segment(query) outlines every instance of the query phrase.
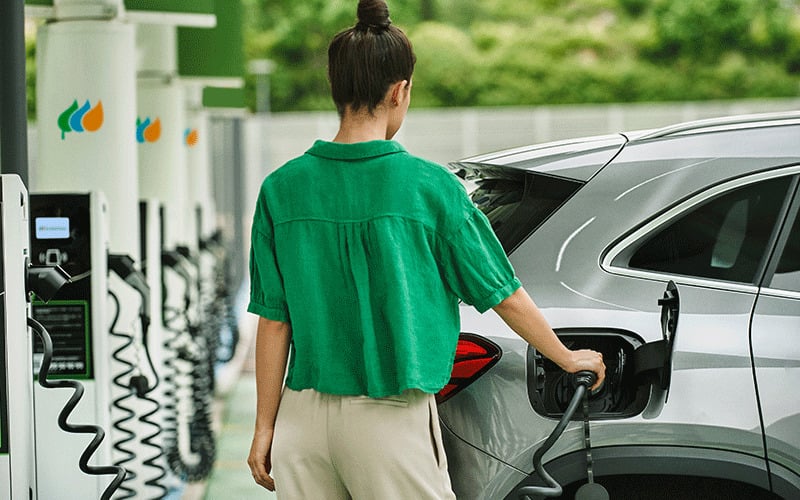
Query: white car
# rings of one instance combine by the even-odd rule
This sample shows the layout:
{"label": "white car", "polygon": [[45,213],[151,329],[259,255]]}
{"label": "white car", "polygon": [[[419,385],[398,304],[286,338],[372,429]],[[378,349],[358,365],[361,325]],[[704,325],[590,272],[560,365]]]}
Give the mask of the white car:
{"label": "white car", "polygon": [[[734,117],[682,124],[655,131],[628,133],[532,146],[466,159],[450,165],[456,172],[477,184],[471,198],[487,214],[518,275],[563,341],[572,348],[591,348],[602,352],[608,369],[605,386],[590,398],[591,440],[594,479],[608,490],[612,498],[748,498],[800,498],[800,163],[800,112],[777,114]],[[451,382],[440,395],[440,415],[454,488],[459,499],[518,499],[523,486],[542,483],[531,462],[534,454],[560,418],[574,390],[569,377],[526,345],[491,311],[481,316],[468,307],[462,308],[462,336]],[[583,425],[573,421],[544,458],[544,466],[563,487],[566,499],[588,480]],[[670,280],[677,286],[666,292]]]}

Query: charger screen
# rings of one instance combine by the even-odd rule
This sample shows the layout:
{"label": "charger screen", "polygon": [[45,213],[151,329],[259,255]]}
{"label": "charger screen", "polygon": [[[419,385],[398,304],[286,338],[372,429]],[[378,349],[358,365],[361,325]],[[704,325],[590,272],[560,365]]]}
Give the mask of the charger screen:
{"label": "charger screen", "polygon": [[35,237],[38,239],[64,239],[69,238],[70,230],[69,217],[37,217],[35,220]]}

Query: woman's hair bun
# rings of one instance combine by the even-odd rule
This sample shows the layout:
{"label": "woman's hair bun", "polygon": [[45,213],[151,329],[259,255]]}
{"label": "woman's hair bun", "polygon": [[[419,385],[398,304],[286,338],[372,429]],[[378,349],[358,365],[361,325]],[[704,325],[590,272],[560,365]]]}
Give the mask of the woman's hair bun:
{"label": "woman's hair bun", "polygon": [[358,22],[356,27],[366,30],[367,28],[380,29],[387,29],[391,23],[389,16],[389,10],[387,4],[382,0],[360,0],[358,5],[357,12]]}

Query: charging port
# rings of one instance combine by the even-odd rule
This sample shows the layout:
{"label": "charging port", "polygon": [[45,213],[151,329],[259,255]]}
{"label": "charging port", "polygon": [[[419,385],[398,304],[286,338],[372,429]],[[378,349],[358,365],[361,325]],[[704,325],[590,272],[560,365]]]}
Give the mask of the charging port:
{"label": "charging port", "polygon": [[[614,419],[630,417],[641,413],[647,404],[650,392],[650,385],[641,383],[635,372],[634,361],[634,351],[643,344],[642,340],[630,332],[613,330],[575,329],[564,329],[555,331],[569,349],[591,349],[602,353],[606,368],[606,378],[604,384],[589,396],[589,405],[592,419]],[[575,391],[575,385],[571,374],[565,372],[554,363],[543,357],[533,348],[529,346],[527,358],[528,369],[527,382],[530,402],[535,411],[540,415],[551,418],[560,418],[564,413]]]}

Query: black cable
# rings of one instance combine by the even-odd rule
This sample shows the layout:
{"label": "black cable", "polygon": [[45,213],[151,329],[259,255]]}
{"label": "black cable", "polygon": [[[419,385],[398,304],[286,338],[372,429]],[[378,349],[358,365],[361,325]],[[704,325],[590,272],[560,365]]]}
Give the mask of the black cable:
{"label": "black cable", "polygon": [[[208,343],[202,334],[202,330],[192,323],[189,313],[191,305],[190,288],[191,290],[190,276],[175,266],[167,265],[166,267],[176,272],[185,281],[184,307],[181,311],[164,306],[164,327],[175,335],[169,341],[169,348],[175,355],[172,362],[174,381],[174,400],[181,398],[185,392],[191,391],[192,414],[186,430],[179,428],[179,407],[174,413],[174,418],[170,420],[169,439],[165,451],[170,469],[179,476],[189,481],[196,481],[206,478],[211,473],[216,456],[216,444],[211,423],[211,398],[213,394],[211,374],[214,365],[208,361],[211,354],[208,350]],[[181,431],[186,432],[194,456],[188,457],[183,456],[179,439]],[[186,378],[191,378],[191,386],[182,385]],[[175,321],[180,321],[180,325],[175,325]]]}
{"label": "black cable", "polygon": [[159,500],[165,498],[169,491],[163,483],[167,475],[166,469],[158,460],[164,456],[164,447],[155,440],[162,435],[163,430],[161,425],[153,418],[163,409],[160,401],[149,395],[160,386],[161,381],[152,359],[149,347],[149,317],[146,321],[142,315],[142,324],[143,332],[142,339],[148,363],[154,376],[154,384],[144,391],[137,394],[140,399],[151,404],[151,410],[140,415],[139,422],[150,426],[154,429],[152,433],[143,437],[140,441],[142,445],[153,449],[155,453],[141,463],[145,466],[157,471],[156,475],[147,479],[144,483],[146,486],[160,490],[160,494],[154,497],[153,500]]}
{"label": "black cable", "polygon": [[[166,476],[166,469],[156,461],[163,455],[163,449],[155,440],[162,434],[162,428],[153,418],[161,409],[160,402],[148,395],[159,386],[160,380],[149,350],[149,315],[145,313],[147,300],[149,300],[149,294],[142,294],[142,305],[140,312],[142,331],[142,341],[147,361],[155,380],[152,386],[148,387],[147,379],[141,375],[133,376],[135,365],[121,357],[120,353],[133,345],[134,339],[132,335],[115,331],[121,310],[118,297],[110,289],[108,293],[115,303],[115,313],[110,330],[111,335],[123,339],[124,344],[112,353],[113,359],[126,366],[126,370],[118,374],[113,380],[114,384],[129,392],[113,401],[114,407],[125,413],[124,417],[114,422],[114,428],[126,436],[114,444],[115,449],[126,456],[116,464],[123,465],[136,459],[138,455],[122,446],[136,439],[136,435],[122,425],[133,420],[136,414],[129,408],[122,406],[122,402],[132,397],[134,393],[141,399],[151,404],[151,410],[138,416],[138,421],[155,429],[139,441],[143,445],[155,450],[155,454],[142,461],[143,466],[155,469],[156,475],[147,479],[143,484],[162,491],[155,499],[164,498],[168,492],[167,488],[161,483]],[[123,485],[121,489],[125,490],[128,494],[121,499],[137,497],[136,491]],[[131,470],[127,481],[138,477]]]}
{"label": "black cable", "polygon": [[[178,428],[179,419],[176,410],[172,440],[166,450],[167,460],[171,470],[188,481],[197,481],[208,477],[212,471],[216,455],[216,444],[212,428],[211,401],[212,392],[209,373],[209,364],[205,362],[210,354],[206,349],[204,339],[197,333],[197,329],[189,323],[188,310],[182,310],[172,317],[172,322],[181,318],[188,331],[195,334],[187,334],[187,330],[178,330],[170,326],[165,327],[177,333],[170,345],[176,354],[173,364],[175,372],[175,400],[181,398],[185,392],[190,392],[192,414],[188,422],[188,429]],[[195,456],[188,457],[184,456],[180,446],[179,434],[182,430],[187,433],[192,452]],[[190,386],[180,385],[187,379],[191,379]]]}
{"label": "black cable", "polygon": [[105,436],[105,432],[101,427],[91,424],[70,424],[67,420],[69,416],[83,397],[84,391],[83,385],[73,380],[60,380],[52,381],[48,380],[49,371],[53,352],[53,345],[49,334],[43,325],[34,319],[29,317],[27,321],[28,326],[36,332],[43,344],[43,358],[38,374],[38,384],[46,389],[59,388],[73,388],[73,394],[64,406],[58,417],[58,425],[64,431],[70,433],[93,434],[94,436],[79,458],[79,467],[82,472],[91,475],[116,475],[112,481],[102,493],[101,500],[109,500],[125,479],[128,471],[124,468],[116,465],[102,466],[93,466],[88,464],[89,460],[101,444]]}
{"label": "black cable", "polygon": [[[178,332],[168,326],[168,322],[165,316],[163,326],[165,331],[173,334],[169,337],[165,337],[163,344],[164,352],[163,360],[166,371],[163,377],[163,403],[162,408],[164,412],[162,431],[164,435],[164,440],[163,453],[166,455],[169,450],[178,446],[177,441],[177,397],[175,375],[175,362],[177,358],[174,344],[178,336]],[[180,476],[180,471],[172,469],[172,472]]]}
{"label": "black cable", "polygon": [[517,493],[522,497],[530,495],[538,495],[550,497],[560,497],[563,491],[561,485],[543,468],[542,459],[545,453],[550,449],[566,428],[575,412],[584,399],[584,395],[588,389],[596,380],[596,376],[593,372],[582,371],[577,373],[575,377],[577,384],[573,395],[567,408],[554,429],[542,445],[534,452],[533,461],[535,472],[543,479],[547,486],[525,486],[519,489]]}
{"label": "black cable", "polygon": [[218,308],[213,317],[219,318],[218,323],[218,330],[220,334],[225,331],[229,332],[230,336],[227,342],[219,342],[224,346],[225,350],[224,354],[217,349],[217,361],[224,363],[231,361],[235,354],[236,348],[240,339],[240,333],[238,327],[237,319],[234,312],[234,306],[228,285],[225,271],[227,258],[220,257],[215,271],[216,275],[215,297],[212,303]]}
{"label": "black cable", "polygon": [[[135,365],[119,354],[131,347],[134,340],[133,336],[123,332],[115,331],[121,312],[119,298],[109,289],[108,294],[115,304],[114,316],[108,332],[111,336],[123,339],[123,344],[112,352],[112,359],[125,366],[124,370],[116,374],[112,380],[114,385],[126,392],[112,401],[112,407],[123,413],[122,417],[112,422],[112,427],[123,436],[112,444],[113,448],[124,457],[115,463],[119,466],[124,466],[136,459],[136,454],[124,446],[136,439],[136,434],[123,425],[135,419],[135,412],[128,407],[121,404],[134,396],[130,381],[131,377],[134,372]],[[135,498],[137,493],[134,489],[127,487],[124,482],[119,489],[126,493],[120,499]],[[130,470],[125,482],[131,481],[137,477],[135,471]]]}
{"label": "black cable", "polygon": [[162,481],[167,477],[166,469],[158,461],[164,454],[164,450],[162,446],[154,440],[160,436],[163,430],[160,424],[156,421],[151,419],[163,408],[156,399],[150,397],[148,392],[142,399],[152,404],[152,410],[140,416],[139,421],[154,427],[155,431],[141,439],[141,444],[155,449],[156,453],[142,462],[145,467],[149,467],[158,471],[158,475],[150,478],[144,482],[144,485],[161,490],[161,494],[153,498],[153,500],[166,498],[168,490]]}
{"label": "black cable", "polygon": [[226,355],[217,357],[218,361],[224,363],[231,361],[235,354],[240,338],[240,334],[237,319],[235,313],[235,308],[229,292],[226,285],[222,291],[222,295],[217,297],[217,301],[221,302],[223,311],[220,315],[221,318],[219,332],[226,331],[230,332],[230,337],[224,345],[226,349]]}
{"label": "black cable", "polygon": [[[235,309],[229,289],[226,270],[228,266],[228,260],[225,249],[217,242],[213,240],[204,240],[200,246],[201,251],[207,252],[214,260],[212,275],[206,297],[207,304],[203,304],[203,309],[206,313],[206,317],[212,320],[203,322],[212,332],[208,339],[212,342],[209,346],[214,363],[227,363],[233,359],[240,337]],[[228,333],[227,337],[222,334]]]}

